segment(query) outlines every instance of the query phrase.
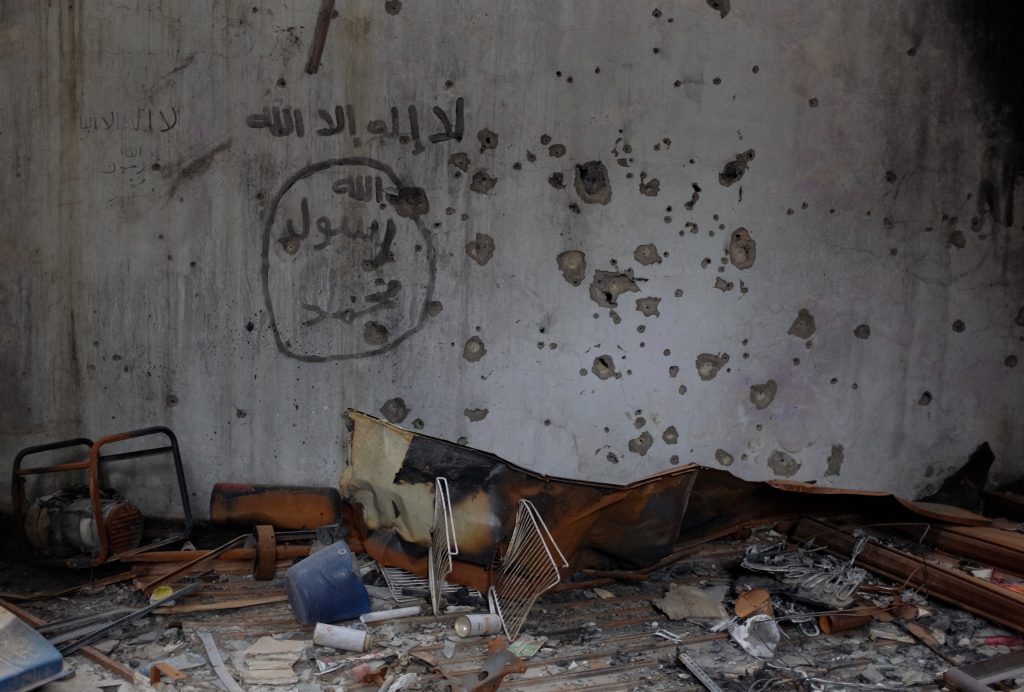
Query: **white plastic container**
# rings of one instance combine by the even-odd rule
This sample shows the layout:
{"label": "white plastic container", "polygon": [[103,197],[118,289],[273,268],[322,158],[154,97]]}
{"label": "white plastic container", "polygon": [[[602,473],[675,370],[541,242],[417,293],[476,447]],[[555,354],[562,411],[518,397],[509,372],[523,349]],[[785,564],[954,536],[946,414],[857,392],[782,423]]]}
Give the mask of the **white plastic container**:
{"label": "white plastic container", "polygon": [[500,616],[493,614],[470,614],[458,617],[455,621],[454,628],[457,634],[461,637],[480,636],[500,633],[502,629],[502,622]]}
{"label": "white plastic container", "polygon": [[372,637],[367,631],[343,626],[337,626],[318,622],[315,627],[313,637],[314,644],[347,651],[364,652],[368,650],[372,644]]}

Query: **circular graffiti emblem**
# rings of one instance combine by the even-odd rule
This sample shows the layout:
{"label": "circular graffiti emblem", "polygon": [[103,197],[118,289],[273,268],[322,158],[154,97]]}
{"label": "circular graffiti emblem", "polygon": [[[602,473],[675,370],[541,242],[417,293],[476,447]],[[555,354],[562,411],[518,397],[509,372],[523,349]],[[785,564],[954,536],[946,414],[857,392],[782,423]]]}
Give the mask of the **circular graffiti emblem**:
{"label": "circular graffiti emblem", "polygon": [[388,166],[366,157],[331,159],[307,166],[291,176],[274,196],[262,235],[262,280],[265,301],[278,349],[288,357],[311,362],[350,359],[384,353],[421,328],[433,293],[436,269],[432,239],[421,219],[430,209],[423,189],[403,184]]}

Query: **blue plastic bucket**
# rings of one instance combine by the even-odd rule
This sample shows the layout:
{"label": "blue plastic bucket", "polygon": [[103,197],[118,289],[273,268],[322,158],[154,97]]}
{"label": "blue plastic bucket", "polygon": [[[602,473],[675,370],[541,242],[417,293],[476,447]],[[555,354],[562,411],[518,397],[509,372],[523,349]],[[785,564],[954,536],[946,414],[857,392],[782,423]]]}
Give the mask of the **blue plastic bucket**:
{"label": "blue plastic bucket", "polygon": [[352,553],[345,541],[340,541],[318,551],[288,569],[285,578],[289,601],[296,618],[305,625],[321,622],[331,623],[355,618],[371,610],[369,596],[365,587],[353,570],[354,562]]}

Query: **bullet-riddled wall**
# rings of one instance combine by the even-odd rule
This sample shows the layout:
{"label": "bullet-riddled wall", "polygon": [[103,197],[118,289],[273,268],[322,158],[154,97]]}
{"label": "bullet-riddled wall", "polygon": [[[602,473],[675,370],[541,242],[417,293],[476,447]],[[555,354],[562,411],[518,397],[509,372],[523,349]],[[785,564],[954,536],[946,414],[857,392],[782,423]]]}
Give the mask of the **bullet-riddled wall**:
{"label": "bullet-riddled wall", "polygon": [[[7,461],[24,445],[85,433],[94,436],[163,422],[178,432],[199,509],[215,481],[335,484],[346,456],[343,408],[356,407],[429,434],[464,441],[541,472],[606,481],[630,481],[679,463],[725,466],[744,478],[783,478],[917,495],[931,488],[984,439],[994,446],[999,479],[1021,474],[1024,300],[1018,109],[1021,103],[1014,2],[620,2],[341,0],[318,20],[321,1],[12,1],[0,3],[0,71],[9,96],[0,106],[0,319],[0,456]],[[159,491],[161,482],[138,470],[133,480]],[[321,24],[322,60],[310,59]]]}

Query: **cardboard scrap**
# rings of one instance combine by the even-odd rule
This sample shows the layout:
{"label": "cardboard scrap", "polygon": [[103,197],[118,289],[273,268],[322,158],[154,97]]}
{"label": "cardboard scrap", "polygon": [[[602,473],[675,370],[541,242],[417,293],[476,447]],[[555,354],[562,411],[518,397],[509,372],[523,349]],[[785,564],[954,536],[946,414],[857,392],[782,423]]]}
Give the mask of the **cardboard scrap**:
{"label": "cardboard scrap", "polygon": [[270,685],[294,685],[300,680],[291,667],[304,656],[310,645],[309,640],[280,640],[266,636],[260,638],[249,648],[233,657],[233,662],[237,671],[245,682]]}
{"label": "cardboard scrap", "polygon": [[686,618],[709,618],[722,619],[728,617],[721,602],[721,597],[715,598],[717,591],[713,596],[697,588],[686,585],[676,585],[660,599],[651,602],[671,620],[678,620]]}

